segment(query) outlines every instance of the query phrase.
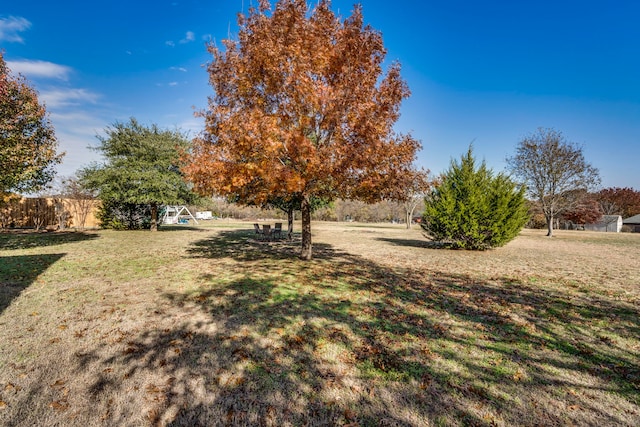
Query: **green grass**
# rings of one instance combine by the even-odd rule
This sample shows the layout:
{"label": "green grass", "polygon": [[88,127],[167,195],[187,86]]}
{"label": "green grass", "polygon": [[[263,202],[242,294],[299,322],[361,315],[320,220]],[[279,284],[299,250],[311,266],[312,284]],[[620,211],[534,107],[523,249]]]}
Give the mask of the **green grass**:
{"label": "green grass", "polygon": [[199,228],[174,229],[157,233],[104,231],[66,234],[0,233],[0,424],[5,425],[608,425],[640,425],[640,349],[639,266],[628,254],[611,252],[610,247],[639,248],[640,236],[561,233],[553,240],[528,231],[503,249],[479,253],[420,247],[420,231],[380,225],[370,234],[362,224],[314,224],[314,260],[308,263],[297,258],[299,241],[257,242],[247,225],[215,222]]}

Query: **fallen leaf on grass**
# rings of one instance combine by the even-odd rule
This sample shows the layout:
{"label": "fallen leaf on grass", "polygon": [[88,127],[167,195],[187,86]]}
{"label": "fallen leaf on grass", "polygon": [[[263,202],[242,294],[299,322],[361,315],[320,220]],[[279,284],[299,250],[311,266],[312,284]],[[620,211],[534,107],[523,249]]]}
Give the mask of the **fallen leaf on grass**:
{"label": "fallen leaf on grass", "polygon": [[527,378],[525,372],[519,369],[512,375],[513,380],[517,382],[521,381]]}
{"label": "fallen leaf on grass", "polygon": [[149,410],[147,414],[147,418],[152,421],[157,421],[159,416],[159,412],[157,408],[152,408],[154,409]]}
{"label": "fallen leaf on grass", "polygon": [[150,384],[145,387],[147,393],[151,394],[152,393],[161,393],[163,390],[159,387],[153,384]]}
{"label": "fallen leaf on grass", "polygon": [[206,301],[207,300],[207,296],[205,295],[200,295],[196,297],[195,296],[194,300],[201,303]]}
{"label": "fallen leaf on grass", "polygon": [[232,380],[228,381],[232,384],[239,386],[240,386],[247,382],[246,378],[242,377],[237,377]]}
{"label": "fallen leaf on grass", "polygon": [[68,409],[69,405],[67,401],[65,400],[57,400],[59,401],[54,401],[49,404],[49,408],[56,410],[58,412],[62,412]]}
{"label": "fallen leaf on grass", "polygon": [[486,414],[483,416],[483,420],[486,421],[489,425],[493,426],[497,426],[497,422],[492,414]]}
{"label": "fallen leaf on grass", "polygon": [[140,350],[139,348],[134,346],[129,346],[131,347],[127,347],[123,352],[124,355],[132,354],[140,352]]}
{"label": "fallen leaf on grass", "polygon": [[15,393],[20,390],[22,388],[11,383],[7,383],[4,388],[5,391],[7,392],[11,392]]}
{"label": "fallen leaf on grass", "polygon": [[0,409],[2,409],[8,406],[7,403],[1,400],[0,401]]}
{"label": "fallen leaf on grass", "polygon": [[65,381],[61,379],[59,379],[54,382],[55,383],[50,384],[50,387],[55,388],[60,388],[64,386],[65,385]]}
{"label": "fallen leaf on grass", "polygon": [[355,419],[356,415],[355,412],[347,408],[348,409],[345,409],[343,413],[344,417],[348,420],[352,420]]}

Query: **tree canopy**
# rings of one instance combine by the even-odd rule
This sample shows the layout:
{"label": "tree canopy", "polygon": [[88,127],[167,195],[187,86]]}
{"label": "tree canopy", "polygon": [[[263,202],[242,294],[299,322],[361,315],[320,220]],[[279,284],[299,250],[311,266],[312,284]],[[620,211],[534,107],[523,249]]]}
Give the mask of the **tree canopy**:
{"label": "tree canopy", "polygon": [[604,213],[595,195],[593,194],[584,194],[584,191],[579,191],[574,196],[579,202],[575,203],[573,207],[567,210],[561,215],[564,220],[571,221],[573,224],[580,225],[588,224],[596,222],[601,219]]}
{"label": "tree canopy", "polygon": [[548,231],[547,236],[553,236],[553,220],[563,213],[571,210],[578,206],[582,200],[579,196],[594,188],[600,183],[599,171],[585,160],[582,147],[566,139],[562,133],[553,129],[539,128],[537,131],[523,138],[517,145],[515,155],[507,158],[507,163],[512,173],[526,185],[529,196],[539,202],[546,219]]}
{"label": "tree canopy", "polygon": [[456,248],[479,250],[502,246],[516,237],[528,219],[527,207],[524,196],[525,190],[523,186],[517,186],[510,178],[503,174],[494,175],[484,162],[477,168],[471,146],[466,154],[462,157],[460,162],[452,161],[450,168],[442,175],[440,183],[436,185],[426,199],[426,206],[421,225],[428,237]]}
{"label": "tree canopy", "polygon": [[61,161],[64,153],[57,153],[58,145],[53,126],[48,117],[44,104],[40,103],[36,92],[22,76],[13,77],[5,62],[1,51],[0,54],[0,193],[5,193],[13,191],[26,192],[34,192],[41,189],[52,180],[56,172],[55,168]]}
{"label": "tree canopy", "polygon": [[397,180],[410,169],[420,144],[410,136],[397,134],[393,130],[402,100],[409,95],[409,89],[400,76],[400,65],[394,62],[385,74],[382,65],[386,54],[381,33],[364,24],[361,7],[356,6],[351,16],[342,21],[330,9],[330,1],[322,0],[311,10],[305,0],[281,0],[272,7],[268,1],[262,0],[257,8],[251,8],[247,15],[239,15],[239,32],[237,40],[224,40],[222,48],[212,44],[208,48],[213,58],[207,69],[214,94],[209,100],[209,108],[202,113],[206,121],[205,130],[194,142],[189,165],[184,169],[198,191],[204,194],[236,195],[239,201],[260,204],[274,198],[300,197],[302,216],[302,258],[310,259],[312,255],[310,219],[311,199],[333,200],[337,197],[373,200],[393,197],[398,190]]}
{"label": "tree canopy", "polygon": [[90,166],[82,171],[81,178],[86,187],[98,189],[104,208],[114,209],[114,212],[130,212],[140,205],[146,206],[151,214],[150,225],[152,230],[157,229],[158,206],[164,204],[180,204],[189,202],[193,196],[180,171],[180,157],[188,147],[188,140],[177,130],[161,130],[156,125],[146,126],[139,123],[134,117],[127,123],[117,123],[105,129],[106,137],[98,137],[100,144],[97,148],[104,157],[104,163]]}
{"label": "tree canopy", "polygon": [[621,188],[617,187],[603,189],[596,193],[595,197],[599,203],[601,209],[604,214],[611,215],[613,214],[620,215],[624,218],[631,217],[640,213],[640,192],[630,187]]}

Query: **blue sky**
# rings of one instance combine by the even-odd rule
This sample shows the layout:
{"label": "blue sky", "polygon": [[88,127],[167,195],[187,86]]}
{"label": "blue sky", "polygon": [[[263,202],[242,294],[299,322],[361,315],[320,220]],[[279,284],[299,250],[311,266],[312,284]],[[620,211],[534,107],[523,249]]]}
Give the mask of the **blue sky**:
{"label": "blue sky", "polygon": [[[513,153],[518,140],[542,126],[561,130],[567,139],[583,145],[586,159],[600,169],[603,187],[640,187],[640,1],[620,0],[613,2],[564,0],[514,1],[411,1],[397,2],[362,0],[365,21],[383,33],[388,61],[399,60],[413,96],[404,102],[397,130],[411,133],[424,144],[417,162],[437,174],[447,169],[452,158],[459,158],[473,140],[476,155],[497,171],[505,169],[505,157]],[[72,0],[60,2],[40,1],[4,2],[0,7],[0,46],[11,69],[27,76],[45,101],[62,148],[68,153],[58,172],[66,177],[98,157],[88,146],[97,144],[96,135],[113,122],[135,117],[142,122],[197,133],[203,124],[192,113],[207,106],[207,97],[212,94],[204,66],[210,59],[204,44],[237,35],[236,14],[250,7],[252,0],[177,0],[88,2]],[[333,9],[344,17],[350,14],[354,1],[332,1]]]}

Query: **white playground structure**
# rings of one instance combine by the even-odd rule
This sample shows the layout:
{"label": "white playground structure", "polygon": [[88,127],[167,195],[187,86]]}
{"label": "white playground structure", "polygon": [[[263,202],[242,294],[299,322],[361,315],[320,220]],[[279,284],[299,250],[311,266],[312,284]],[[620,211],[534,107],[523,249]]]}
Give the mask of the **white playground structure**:
{"label": "white playground structure", "polygon": [[199,223],[191,213],[186,206],[180,205],[168,205],[164,207],[162,214],[161,221],[162,224],[187,224],[189,216],[197,225]]}

